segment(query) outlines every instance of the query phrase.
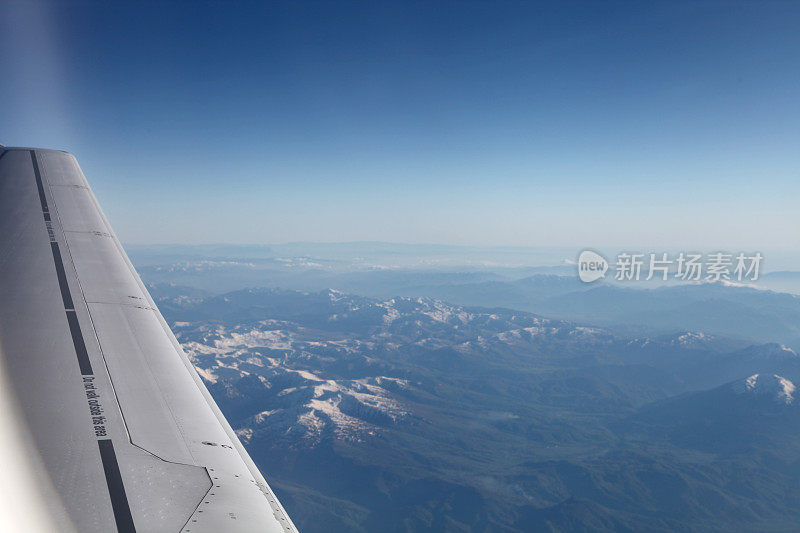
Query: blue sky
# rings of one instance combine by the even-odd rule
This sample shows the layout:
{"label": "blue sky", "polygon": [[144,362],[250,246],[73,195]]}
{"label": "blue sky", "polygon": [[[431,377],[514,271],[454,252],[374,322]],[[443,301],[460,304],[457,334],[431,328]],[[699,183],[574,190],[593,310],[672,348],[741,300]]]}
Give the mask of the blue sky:
{"label": "blue sky", "polygon": [[800,249],[800,2],[703,2],[471,3],[467,2],[251,3],[34,3],[2,0],[0,144],[58,147],[74,152],[121,240],[133,243],[249,243],[370,240],[484,245],[677,248]]}

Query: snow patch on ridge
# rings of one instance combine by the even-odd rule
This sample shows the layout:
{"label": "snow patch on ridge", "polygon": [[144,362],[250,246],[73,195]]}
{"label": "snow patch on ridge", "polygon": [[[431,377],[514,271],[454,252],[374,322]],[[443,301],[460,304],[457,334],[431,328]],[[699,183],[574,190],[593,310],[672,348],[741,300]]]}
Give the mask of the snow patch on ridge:
{"label": "snow patch on ridge", "polygon": [[761,395],[771,395],[778,401],[787,405],[794,402],[794,394],[797,388],[791,381],[776,374],[768,375],[754,374],[744,380],[743,384],[735,387],[739,392]]}

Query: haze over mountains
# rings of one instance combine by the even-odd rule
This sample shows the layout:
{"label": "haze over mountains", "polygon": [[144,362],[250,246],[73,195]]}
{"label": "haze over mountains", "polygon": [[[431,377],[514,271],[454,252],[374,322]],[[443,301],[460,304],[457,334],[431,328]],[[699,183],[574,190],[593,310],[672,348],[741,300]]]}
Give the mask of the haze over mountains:
{"label": "haze over mountains", "polygon": [[800,381],[798,352],[800,301],[792,294],[719,284],[669,286],[650,290],[582,284],[562,267],[440,268],[363,268],[318,258],[253,259],[215,257],[138,267],[155,298],[219,404],[302,531],[644,531],[795,531],[800,523],[800,415],[795,385]]}
{"label": "haze over mountains", "polygon": [[[197,294],[219,294],[244,288],[267,287],[317,292],[328,289],[377,298],[389,298],[394,296],[433,297],[461,305],[515,309],[611,329],[631,335],[656,335],[691,329],[762,342],[779,342],[800,350],[800,298],[793,293],[800,285],[800,272],[782,271],[762,273],[758,281],[752,283],[706,282],[684,283],[635,282],[617,283],[612,279],[588,284],[578,281],[574,265],[564,264],[564,258],[575,255],[574,249],[483,248],[430,245],[393,245],[385,243],[299,244],[268,246],[234,246],[132,247],[132,257],[142,277],[168,291],[169,284],[188,287]],[[288,255],[299,252],[325,255]]]}

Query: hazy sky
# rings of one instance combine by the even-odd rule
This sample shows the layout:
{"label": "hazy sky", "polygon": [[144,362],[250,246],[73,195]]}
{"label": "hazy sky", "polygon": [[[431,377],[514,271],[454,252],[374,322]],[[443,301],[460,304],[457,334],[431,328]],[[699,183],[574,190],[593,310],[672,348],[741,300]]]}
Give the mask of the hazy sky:
{"label": "hazy sky", "polygon": [[767,249],[800,247],[800,2],[635,2],[539,3],[400,2],[231,4],[227,3],[37,3],[0,0],[0,144],[62,148],[74,152],[122,241],[140,243],[244,243],[369,240],[471,244]]}

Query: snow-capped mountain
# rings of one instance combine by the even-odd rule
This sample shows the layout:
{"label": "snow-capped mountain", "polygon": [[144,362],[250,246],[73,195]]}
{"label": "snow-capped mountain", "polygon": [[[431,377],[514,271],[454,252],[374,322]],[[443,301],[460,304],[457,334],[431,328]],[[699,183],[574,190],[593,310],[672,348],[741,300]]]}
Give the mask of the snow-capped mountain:
{"label": "snow-capped mountain", "polygon": [[792,404],[795,399],[795,393],[796,387],[791,381],[776,374],[754,374],[741,381],[732,384],[733,389],[742,394],[747,394],[768,397],[779,403],[786,404]]}

